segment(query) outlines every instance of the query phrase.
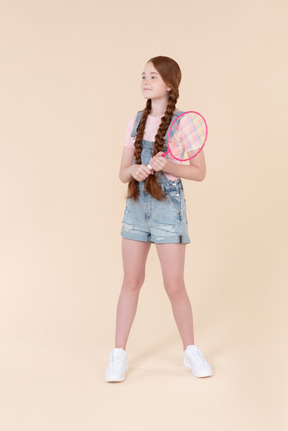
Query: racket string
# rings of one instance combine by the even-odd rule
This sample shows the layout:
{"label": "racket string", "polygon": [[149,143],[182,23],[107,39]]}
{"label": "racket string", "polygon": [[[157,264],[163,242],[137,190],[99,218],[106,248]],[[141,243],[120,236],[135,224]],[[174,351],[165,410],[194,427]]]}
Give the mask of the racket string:
{"label": "racket string", "polygon": [[202,148],[206,140],[207,136],[207,128],[204,120],[200,114],[191,112],[183,115],[178,118],[172,127],[170,132],[169,139],[169,146],[171,153],[176,159],[181,160],[186,160],[192,157],[198,153]]}

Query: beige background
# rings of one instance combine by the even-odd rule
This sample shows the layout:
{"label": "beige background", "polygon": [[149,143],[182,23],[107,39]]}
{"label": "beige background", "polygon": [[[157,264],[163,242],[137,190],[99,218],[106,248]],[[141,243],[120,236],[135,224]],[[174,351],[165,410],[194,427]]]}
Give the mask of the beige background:
{"label": "beige background", "polygon": [[[0,45],[1,101],[1,311],[1,384],[1,429],[6,430],[128,430],[189,429],[222,431],[288,429],[283,407],[287,401],[287,207],[287,2],[283,0],[204,1],[173,1],[144,2],[136,1],[106,2],[81,0],[11,1],[1,1]],[[130,369],[124,383],[107,385],[103,376],[114,344],[115,312],[122,279],[121,240],[120,231],[127,187],[118,178],[120,159],[128,120],[145,105],[140,89],[140,76],[147,60],[155,55],[168,55],[179,63],[183,76],[177,108],[184,110],[197,110],[205,116],[209,127],[209,136],[205,149],[207,176],[202,183],[184,180],[191,242],[187,248],[185,277],[194,315],[195,342],[214,368],[214,377],[198,380],[183,365],[182,344],[163,285],[155,246],[151,247],[147,265],[147,274],[127,346]]]}

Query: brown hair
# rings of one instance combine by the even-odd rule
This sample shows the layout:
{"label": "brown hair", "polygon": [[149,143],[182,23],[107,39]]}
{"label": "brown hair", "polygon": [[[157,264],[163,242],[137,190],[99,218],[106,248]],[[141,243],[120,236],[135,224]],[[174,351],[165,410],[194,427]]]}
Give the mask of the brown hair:
{"label": "brown hair", "polygon": [[[179,97],[179,87],[181,80],[181,71],[179,66],[175,60],[165,56],[157,56],[147,61],[152,62],[153,66],[159,73],[165,83],[171,87],[169,94],[168,101],[165,114],[162,118],[155,139],[152,157],[156,155],[159,151],[163,151],[164,145],[164,137],[167,130],[172,119],[176,105],[177,100]],[[147,118],[151,111],[151,99],[148,99],[140,121],[136,138],[134,143],[135,149],[135,164],[141,164],[142,142]],[[145,190],[151,195],[158,200],[161,200],[166,198],[157,180],[159,173],[154,171],[154,175],[149,175],[145,181]],[[139,195],[138,186],[138,181],[132,177],[128,184],[128,191],[127,198],[131,198],[137,200]]]}

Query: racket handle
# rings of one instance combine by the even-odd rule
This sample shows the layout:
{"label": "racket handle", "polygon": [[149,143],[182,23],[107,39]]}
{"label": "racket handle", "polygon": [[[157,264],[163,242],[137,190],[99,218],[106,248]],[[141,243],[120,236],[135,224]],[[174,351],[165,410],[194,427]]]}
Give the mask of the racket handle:
{"label": "racket handle", "polygon": [[[160,156],[165,157],[169,152],[169,150],[167,151]],[[152,165],[151,167],[150,163],[146,166],[151,170],[152,170]]]}

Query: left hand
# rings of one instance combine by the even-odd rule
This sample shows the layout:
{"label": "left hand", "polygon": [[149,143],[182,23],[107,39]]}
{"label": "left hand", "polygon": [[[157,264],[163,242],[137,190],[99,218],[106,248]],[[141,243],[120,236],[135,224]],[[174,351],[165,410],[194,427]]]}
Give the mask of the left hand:
{"label": "left hand", "polygon": [[162,157],[163,152],[160,151],[154,156],[150,159],[150,162],[149,162],[154,171],[158,172],[159,171],[163,170],[167,162],[166,157]]}

